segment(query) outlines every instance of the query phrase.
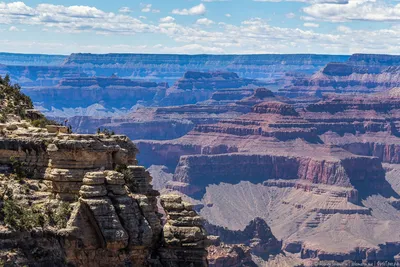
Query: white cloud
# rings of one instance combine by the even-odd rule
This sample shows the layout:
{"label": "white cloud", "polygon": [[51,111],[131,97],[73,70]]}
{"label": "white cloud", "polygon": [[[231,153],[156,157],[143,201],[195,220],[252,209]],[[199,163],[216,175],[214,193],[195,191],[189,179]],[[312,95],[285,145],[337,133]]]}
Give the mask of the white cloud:
{"label": "white cloud", "polygon": [[206,9],[205,5],[201,3],[202,4],[200,4],[189,9],[176,9],[172,10],[173,15],[174,14],[183,15],[203,15],[206,13]]}
{"label": "white cloud", "polygon": [[133,11],[128,7],[121,7],[119,10],[120,13],[130,13]]}
{"label": "white cloud", "polygon": [[27,6],[22,2],[16,2],[8,3],[0,2],[0,14],[6,14],[18,16],[24,17],[22,16],[32,16],[36,13],[34,9],[28,6]]}
{"label": "white cloud", "polygon": [[304,23],[303,26],[305,27],[318,28],[319,26],[320,25],[316,23],[312,23],[308,22],[309,23]]}
{"label": "white cloud", "polygon": [[159,22],[160,21],[162,23],[170,23],[175,21],[175,18],[174,18],[170,16],[166,16],[168,17],[160,18]]}
{"label": "white cloud", "polygon": [[289,13],[288,12],[285,16],[290,19],[297,17],[295,16],[297,15],[292,12]]}
{"label": "white cloud", "polygon": [[[2,50],[25,52],[58,53],[83,52],[103,53],[110,52],[141,52],[156,53],[160,52],[181,53],[322,53],[333,53],[348,54],[356,52],[375,53],[400,53],[400,27],[390,27],[383,29],[373,29],[355,30],[344,26],[340,26],[329,32],[315,32],[313,28],[303,28],[275,26],[270,25],[268,21],[258,18],[253,18],[238,24],[218,23],[218,27],[208,28],[195,25],[177,23],[169,18],[159,22],[148,22],[128,15],[103,11],[94,7],[84,6],[68,6],[45,4],[40,4],[36,6],[28,6],[20,2],[15,3],[0,3],[0,24],[8,25],[6,30],[13,26],[22,30],[24,25],[31,25],[38,26],[45,30],[62,34],[66,32],[77,34],[85,32],[114,35],[120,34],[131,35],[146,33],[152,33],[161,36],[171,46],[159,48],[148,46],[148,38],[140,38],[144,36],[139,34],[138,45],[132,46],[122,44],[109,46],[79,44],[80,38],[73,38],[62,44],[55,43],[19,42],[7,40],[13,34],[9,34],[0,41]],[[316,23],[314,18],[309,15],[301,17],[305,23]],[[364,0],[359,0],[360,4],[364,5]]]}
{"label": "white cloud", "polygon": [[196,24],[200,25],[204,25],[208,26],[214,24],[215,22],[209,19],[205,18],[200,18],[202,19],[198,19],[196,22]]}
{"label": "white cloud", "polygon": [[374,0],[348,0],[348,2],[332,3],[316,3],[304,8],[303,11],[310,16],[320,20],[336,22],[353,21],[357,20],[362,21],[400,21],[400,4],[388,4],[387,2]]}
{"label": "white cloud", "polygon": [[128,45],[124,44],[110,45],[79,45],[75,43],[71,44],[62,43],[44,42],[17,41],[13,41],[1,39],[0,44],[4,52],[5,51],[23,53],[32,53],[33,50],[37,53],[67,54],[74,53],[152,53],[161,54],[165,53],[178,54],[223,54],[224,50],[220,48],[212,47],[205,45],[191,44],[178,46],[166,46],[159,44],[153,46],[141,45]]}
{"label": "white cloud", "polygon": [[145,32],[155,32],[157,28],[152,25],[146,24],[139,20],[128,15],[109,13],[105,12],[94,7],[84,6],[67,6],[47,4],[40,4],[35,7],[30,7],[21,2],[17,2],[7,4],[0,2],[0,24],[27,25],[41,25],[45,31],[51,29],[60,32],[70,32],[75,33],[92,31],[97,33],[108,34],[114,33],[131,34]]}
{"label": "white cloud", "polygon": [[228,2],[232,0],[230,0],[202,0],[202,2]]}
{"label": "white cloud", "polygon": [[233,16],[232,15],[228,13],[224,15],[229,18]]}
{"label": "white cloud", "polygon": [[11,31],[16,32],[20,30],[15,26],[11,26],[9,29],[9,31]]}
{"label": "white cloud", "polygon": [[185,54],[205,54],[203,53],[212,54],[223,54],[224,50],[221,48],[215,47],[211,47],[204,45],[194,44],[190,44],[182,46],[172,47],[166,47],[160,44],[155,46],[159,52],[157,53],[164,53]]}
{"label": "white cloud", "polygon": [[348,2],[348,0],[252,0],[255,2],[300,2],[312,4],[321,3],[331,3],[344,4]]}
{"label": "white cloud", "polygon": [[152,4],[148,4],[144,5],[141,11],[146,13],[151,11]]}
{"label": "white cloud", "polygon": [[154,13],[158,13],[161,11],[157,9],[152,9],[152,4],[140,4],[142,5],[142,9],[141,11],[145,13],[151,12]]}
{"label": "white cloud", "polygon": [[342,26],[338,26],[337,29],[339,32],[347,33],[351,33],[351,28],[341,25]]}
{"label": "white cloud", "polygon": [[301,16],[300,19],[304,21],[316,21],[316,19],[312,17],[306,16]]}

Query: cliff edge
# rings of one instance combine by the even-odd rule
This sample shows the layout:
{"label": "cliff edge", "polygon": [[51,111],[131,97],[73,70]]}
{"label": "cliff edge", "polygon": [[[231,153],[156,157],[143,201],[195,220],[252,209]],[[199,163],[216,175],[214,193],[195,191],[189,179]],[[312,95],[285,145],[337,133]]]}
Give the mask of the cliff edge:
{"label": "cliff edge", "polygon": [[30,99],[21,93],[18,85],[11,85],[8,77],[0,80],[0,104],[1,112],[0,135],[0,204],[1,208],[0,221],[0,261],[5,266],[178,266],[207,266],[206,238],[205,229],[196,221],[201,220],[190,206],[173,196],[163,196],[164,212],[168,215],[164,227],[157,203],[158,192],[152,189],[150,175],[143,166],[139,166],[136,159],[138,149],[126,136],[103,133],[91,135],[73,134],[68,127],[54,124],[33,109]]}

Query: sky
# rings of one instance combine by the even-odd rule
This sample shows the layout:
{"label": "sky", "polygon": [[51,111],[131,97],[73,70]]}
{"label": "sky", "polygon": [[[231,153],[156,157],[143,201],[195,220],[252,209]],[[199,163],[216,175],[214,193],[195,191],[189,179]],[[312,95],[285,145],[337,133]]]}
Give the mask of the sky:
{"label": "sky", "polygon": [[27,0],[20,2],[0,0],[0,51],[7,52],[30,53],[67,54],[80,52],[101,53],[163,53],[186,54],[247,54],[292,53],[339,54],[370,53],[400,54],[400,2],[384,0],[146,0],[137,1],[133,0],[59,0],[49,1]]}

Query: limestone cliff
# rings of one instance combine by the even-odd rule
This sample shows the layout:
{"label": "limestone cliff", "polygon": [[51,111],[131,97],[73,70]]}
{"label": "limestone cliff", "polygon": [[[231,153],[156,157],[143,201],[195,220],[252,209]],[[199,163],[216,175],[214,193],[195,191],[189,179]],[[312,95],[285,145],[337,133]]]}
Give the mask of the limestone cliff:
{"label": "limestone cliff", "polygon": [[[8,96],[0,102],[1,110],[10,112],[0,125],[0,203],[1,207],[0,228],[0,261],[7,266],[207,266],[206,235],[202,225],[195,222],[201,219],[190,206],[171,196],[164,196],[163,201],[168,218],[163,226],[157,203],[158,192],[151,188],[151,177],[144,167],[138,165],[136,158],[137,148],[126,136],[105,134],[89,135],[72,134],[67,127],[56,125],[42,125],[43,128],[33,126],[28,110],[22,104],[30,105],[29,99],[19,92],[19,88],[11,86],[8,80],[0,79],[0,92]],[[48,124],[40,114],[36,114],[38,119]],[[21,109],[11,109],[18,104]]]}

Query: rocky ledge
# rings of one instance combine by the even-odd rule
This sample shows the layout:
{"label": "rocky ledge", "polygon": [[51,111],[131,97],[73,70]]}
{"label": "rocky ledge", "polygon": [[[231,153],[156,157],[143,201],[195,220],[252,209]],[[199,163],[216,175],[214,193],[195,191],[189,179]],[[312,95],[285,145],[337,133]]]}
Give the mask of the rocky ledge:
{"label": "rocky ledge", "polygon": [[[0,106],[2,110],[8,112],[0,125],[0,238],[0,261],[6,266],[161,266],[207,266],[206,234],[199,217],[190,205],[173,196],[162,196],[164,209],[159,209],[157,203],[158,191],[153,190],[151,183],[152,178],[143,166],[139,166],[136,157],[138,149],[126,136],[103,133],[92,135],[73,134],[69,128],[59,125],[53,125],[40,114],[29,109],[32,105],[29,98],[20,93],[18,86],[10,86],[9,81],[0,79],[0,93],[4,93]],[[161,212],[168,214],[164,227]],[[20,107],[15,109],[9,103],[15,103]]]}
{"label": "rocky ledge", "polygon": [[[10,219],[8,214],[2,223],[6,234],[3,240],[1,259],[8,263],[14,250],[19,251],[18,260],[35,267],[52,260],[60,266],[125,266],[129,263],[135,266],[186,266],[191,263],[195,266],[207,266],[205,244],[206,234],[201,225],[201,221],[190,205],[172,202],[164,205],[168,217],[163,230],[156,197],[160,194],[150,186],[151,177],[144,167],[138,165],[135,156],[138,151],[133,143],[123,136],[85,135],[62,133],[64,127],[52,126],[45,129],[31,127],[25,120],[17,123],[7,123],[0,141],[1,169],[4,170],[3,179],[13,179],[17,182],[2,184],[1,189],[7,193],[10,186],[13,191],[35,181],[41,186],[31,186],[27,196],[20,194],[6,194],[2,199],[3,206],[10,201],[25,208],[33,210],[37,213],[52,212],[48,203],[55,205],[66,205],[70,208],[65,212],[66,220],[64,226],[58,226],[45,219],[39,224],[33,223],[29,229],[20,227],[14,222],[23,219],[19,218]],[[33,242],[37,241],[35,234],[40,236],[43,244],[39,243],[34,248],[45,251],[32,260],[32,253],[20,246],[20,238],[27,238]],[[174,200],[179,201],[172,196],[163,196],[164,203]],[[181,220],[192,220],[193,224],[187,227]],[[52,241],[56,247],[50,248],[45,245]],[[175,243],[175,236],[179,237],[181,242]],[[20,202],[28,197],[30,201]]]}

